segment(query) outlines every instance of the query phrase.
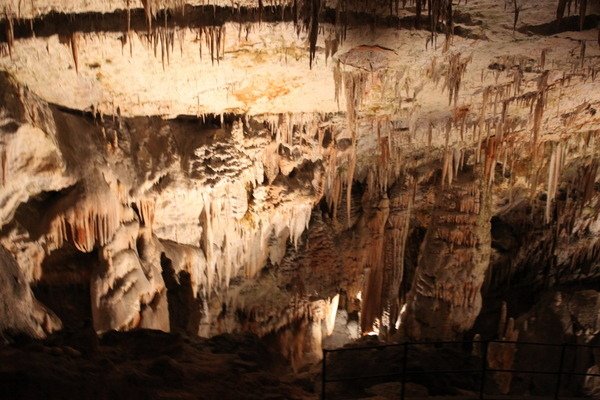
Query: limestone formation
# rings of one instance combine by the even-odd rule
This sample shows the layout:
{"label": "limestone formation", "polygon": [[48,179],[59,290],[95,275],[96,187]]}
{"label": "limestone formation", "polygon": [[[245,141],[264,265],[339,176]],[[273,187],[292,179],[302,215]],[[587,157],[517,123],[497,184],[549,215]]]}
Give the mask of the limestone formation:
{"label": "limestone formation", "polygon": [[[0,10],[0,331],[7,338],[19,331],[41,338],[56,330],[91,326],[98,334],[147,328],[204,336],[251,332],[282,353],[297,372],[322,357],[322,342],[341,343],[360,334],[395,340],[471,339],[474,330],[482,337],[517,341],[537,330],[532,320],[521,321],[534,303],[513,307],[526,287],[537,300],[568,285],[594,285],[600,275],[600,52],[597,41],[600,4],[596,1],[520,0],[512,2],[481,1],[243,0],[126,0],[28,1],[7,0]],[[516,366],[516,346],[490,347],[489,366]],[[500,373],[496,380],[502,392],[509,392],[517,379]],[[498,298],[508,302],[511,320],[499,305]],[[60,301],[46,293],[61,290]]]}

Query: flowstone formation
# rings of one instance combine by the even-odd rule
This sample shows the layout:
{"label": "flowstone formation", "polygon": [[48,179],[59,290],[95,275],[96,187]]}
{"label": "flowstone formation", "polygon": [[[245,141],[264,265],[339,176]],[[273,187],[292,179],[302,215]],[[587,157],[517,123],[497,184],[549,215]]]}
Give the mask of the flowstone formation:
{"label": "flowstone formation", "polygon": [[281,351],[296,369],[322,357],[322,340],[333,334],[336,344],[370,333],[403,340],[456,339],[472,335],[488,298],[504,295],[514,282],[539,292],[570,284],[593,285],[600,276],[600,70],[599,3],[594,1],[397,1],[305,0],[283,1],[72,1],[7,1],[0,16],[0,302],[0,328],[7,336],[19,331],[41,338],[56,330],[90,325],[98,333],[146,328],[210,337],[222,333],[251,332]]}

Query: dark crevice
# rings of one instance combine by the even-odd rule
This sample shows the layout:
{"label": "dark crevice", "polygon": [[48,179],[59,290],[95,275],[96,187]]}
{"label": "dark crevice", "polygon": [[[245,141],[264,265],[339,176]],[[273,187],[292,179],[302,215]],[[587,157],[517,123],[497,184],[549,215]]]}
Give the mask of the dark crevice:
{"label": "dark crevice", "polygon": [[32,240],[38,240],[45,232],[46,224],[40,225],[40,221],[44,221],[48,210],[62,198],[68,195],[79,188],[78,184],[58,191],[52,191],[42,192],[32,197],[26,202],[20,204],[15,213],[14,220],[27,230]]}
{"label": "dark crevice", "polygon": [[82,253],[78,251],[70,244],[65,244],[63,247],[52,252],[45,257],[41,266],[42,273],[39,281],[31,286],[35,297],[56,314],[60,319],[65,329],[80,329],[85,321],[92,319],[90,289],[90,276],[93,266],[97,263],[98,255],[97,250],[90,253]]}
{"label": "dark crevice", "polygon": [[[539,35],[548,36],[563,32],[576,31],[580,31],[580,18],[577,14],[572,16],[564,17],[559,21],[557,20],[542,24],[536,25],[526,25],[519,28],[518,31],[522,33],[531,33]],[[583,25],[583,30],[596,29],[600,20],[600,16],[595,14],[586,15]]]}
{"label": "dark crevice", "polygon": [[[63,37],[68,37],[75,32],[86,33],[109,32],[126,32],[128,24],[128,10],[119,9],[109,13],[91,12],[75,14],[68,14],[53,11],[38,18],[30,19],[14,19],[14,40],[34,37],[49,37],[57,34]],[[228,22],[238,23],[242,24],[262,21],[267,22],[291,22],[299,24],[292,7],[283,6],[264,6],[261,13],[257,8],[241,8],[206,6],[194,6],[186,5],[183,13],[167,11],[163,11],[158,12],[153,26],[165,26],[165,12],[166,12],[166,28],[197,28],[211,26],[220,26]],[[364,12],[346,11],[342,17],[345,26],[365,26],[374,25],[380,27],[390,27],[411,29],[416,25],[417,17],[412,15],[400,17],[396,16],[377,16]],[[142,34],[148,34],[148,25],[144,8],[130,9],[130,30]],[[327,8],[320,15],[320,22],[334,24],[340,18],[335,9]],[[0,42],[8,43],[8,20],[4,19],[0,23]],[[422,16],[419,22],[420,26],[427,26],[428,22],[427,16]],[[474,35],[471,31],[463,27],[457,34]],[[444,32],[443,27],[439,26],[438,32]]]}
{"label": "dark crevice", "polygon": [[92,319],[91,306],[91,299],[90,295],[89,282],[85,284],[66,284],[62,285],[50,284],[39,284],[32,287],[33,292],[36,298],[47,307],[53,311],[61,320],[64,329],[81,329],[83,324],[87,321]]}
{"label": "dark crevice", "polygon": [[164,253],[161,253],[160,261],[162,272],[161,272],[167,291],[167,295],[169,314],[169,319],[171,331],[177,331],[186,332],[192,335],[197,334],[201,319],[201,299],[195,297],[193,293],[193,287],[190,274],[185,271],[181,271],[177,274],[173,267],[172,262]]}

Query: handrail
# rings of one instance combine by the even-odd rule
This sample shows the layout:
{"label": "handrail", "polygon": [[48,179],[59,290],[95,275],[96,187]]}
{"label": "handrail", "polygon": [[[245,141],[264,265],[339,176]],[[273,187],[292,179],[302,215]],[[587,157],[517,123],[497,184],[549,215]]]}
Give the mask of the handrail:
{"label": "handrail", "polygon": [[[583,348],[600,348],[600,345],[565,343],[522,342],[518,341],[488,340],[463,341],[434,341],[391,343],[367,346],[348,347],[332,349],[323,349],[321,391],[321,399],[326,400],[326,383],[393,377],[401,377],[401,389],[400,398],[404,400],[406,379],[407,375],[432,374],[443,374],[468,373],[481,375],[481,384],[479,392],[479,398],[484,399],[485,376],[487,372],[516,373],[547,375],[553,375],[557,376],[554,398],[558,400],[562,377],[566,375],[571,376],[583,376],[600,377],[600,374],[563,371],[566,347]],[[408,349],[412,346],[420,346],[425,345],[434,346],[456,344],[483,344],[481,369],[461,370],[407,370]],[[378,350],[393,347],[403,347],[402,371],[384,374],[368,375],[341,376],[327,377],[327,354],[332,353],[371,350]],[[512,344],[561,348],[559,367],[557,371],[502,369],[487,368],[487,357],[488,347],[490,343]]]}

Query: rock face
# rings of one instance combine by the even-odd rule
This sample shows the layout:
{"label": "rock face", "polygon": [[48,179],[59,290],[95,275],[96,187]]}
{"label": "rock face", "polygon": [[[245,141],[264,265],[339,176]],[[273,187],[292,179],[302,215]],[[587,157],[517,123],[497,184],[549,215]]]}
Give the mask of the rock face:
{"label": "rock face", "polygon": [[[418,339],[454,339],[472,327],[480,311],[482,302],[481,290],[489,264],[491,250],[490,217],[491,202],[489,188],[478,183],[487,181],[478,177],[483,171],[472,170],[459,173],[454,184],[437,194],[429,228],[423,242],[423,246],[412,287],[408,295],[406,328],[409,336]],[[460,160],[450,166],[458,172]]]}
{"label": "rock face", "polygon": [[371,2],[355,1],[231,2],[165,1],[46,1],[25,4],[9,0],[0,20],[0,238],[1,331],[43,336],[62,326],[77,328],[89,321],[97,332],[148,328],[206,336],[229,332],[254,332],[282,352],[296,368],[320,358],[323,338],[337,331],[349,337],[370,333],[422,340],[460,338],[474,326],[486,297],[516,281],[537,290],[593,281],[600,276],[600,94],[597,2],[578,2],[574,17],[564,13],[564,2],[520,0],[505,10],[492,0],[455,4],[446,0]]}
{"label": "rock face", "polygon": [[52,312],[47,309],[35,299],[29,286],[23,274],[13,256],[2,246],[0,249],[0,261],[2,264],[0,275],[0,286],[3,296],[0,306],[3,318],[0,327],[1,331],[9,330],[26,333],[34,337],[44,337],[48,334],[56,330],[61,328],[61,322]]}

